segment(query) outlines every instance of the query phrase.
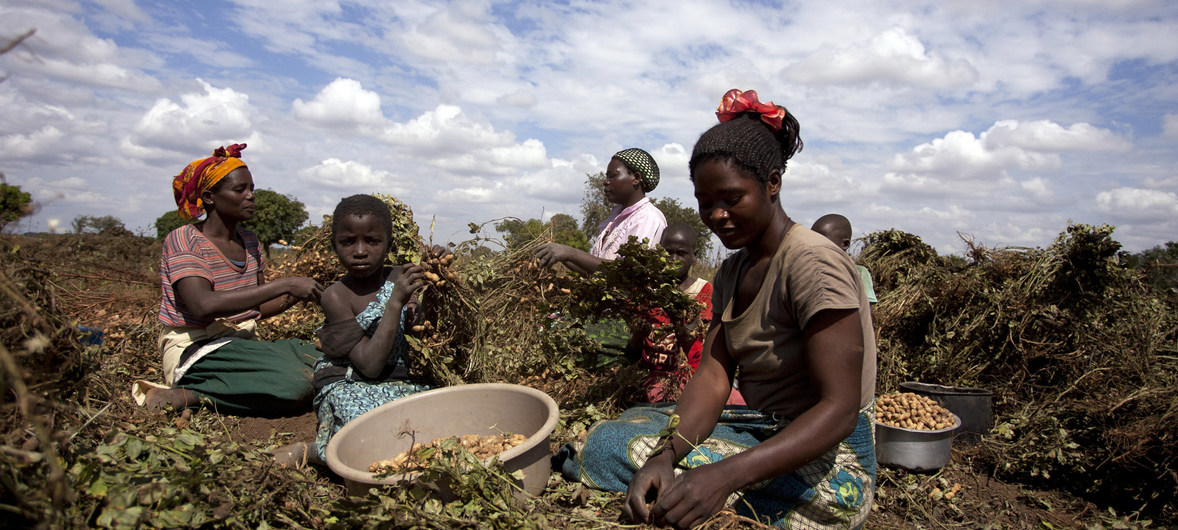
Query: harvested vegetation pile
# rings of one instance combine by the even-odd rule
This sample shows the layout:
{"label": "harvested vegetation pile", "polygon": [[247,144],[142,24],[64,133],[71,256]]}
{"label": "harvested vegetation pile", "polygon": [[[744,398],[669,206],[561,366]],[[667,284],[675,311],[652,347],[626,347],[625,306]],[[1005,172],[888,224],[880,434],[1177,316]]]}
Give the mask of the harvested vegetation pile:
{"label": "harvested vegetation pile", "polygon": [[0,459],[5,487],[0,493],[0,503],[10,507],[16,520],[35,521],[38,514],[60,509],[74,502],[76,495],[60,457],[69,450],[69,430],[77,425],[71,420],[74,414],[66,404],[85,400],[90,375],[96,367],[94,355],[87,355],[80,344],[83,335],[58,307],[60,301],[53,287],[53,275],[35,264],[20,262],[12,258],[20,252],[14,245],[4,244],[0,248],[4,257],[0,271],[0,390],[4,395],[0,416],[0,426],[3,432]]}
{"label": "harvested vegetation pile", "polygon": [[571,378],[577,357],[596,346],[578,327],[549,316],[569,302],[567,284],[573,280],[550,269],[540,268],[534,257],[535,249],[545,241],[542,237],[496,252],[473,252],[481,246],[498,244],[493,240],[477,238],[459,245],[454,251],[461,257],[441,274],[448,280],[444,285],[429,285],[421,295],[425,321],[433,323],[433,328],[414,335],[409,341],[414,351],[409,363],[410,372],[419,374],[436,384],[495,382],[516,382],[531,376],[543,374],[543,378],[561,380]]}
{"label": "harvested vegetation pile", "polygon": [[[600,274],[588,279],[539,266],[534,253],[553,236],[546,232],[508,246],[497,240],[476,236],[453,247],[454,260],[432,254],[431,246],[407,234],[416,228],[410,210],[394,198],[382,197],[392,208],[394,220],[394,247],[390,253],[391,263],[419,262],[437,279],[429,279],[421,294],[423,321],[412,329],[408,339],[413,353],[405,360],[411,375],[437,386],[489,382],[524,382],[548,392],[563,407],[593,405],[587,417],[574,422],[583,427],[635,398],[641,374],[630,365],[621,365],[599,357],[601,344],[585,332],[585,325],[605,315],[630,321],[637,327],[650,326],[644,320],[649,307],[663,307],[676,328],[682,329],[698,312],[697,305],[678,290],[674,264],[661,249],[651,250],[638,243],[624,245],[620,259],[602,266]],[[271,269],[274,275],[310,276],[327,285],[343,274],[330,245],[330,218],[325,217],[322,228]],[[323,318],[321,308],[312,304],[303,304],[265,323],[259,334],[267,338],[310,337]],[[575,380],[589,368],[599,372],[600,378]],[[479,234],[483,226],[471,225],[472,234]]]}
{"label": "harvested vegetation pile", "polygon": [[1047,249],[988,249],[969,242],[969,262],[941,257],[916,236],[892,230],[867,235],[860,262],[872,271],[880,301],[873,314],[879,336],[880,392],[891,391],[902,381],[911,380],[948,385],[986,388],[994,392],[995,431],[981,450],[997,475],[1070,491],[1110,503],[1123,511],[1140,513],[1174,524],[1178,519],[1172,500],[1178,493],[1178,457],[1174,436],[1178,429],[1178,314],[1175,307],[1141,281],[1140,276],[1122,263],[1109,226],[1070,225]]}

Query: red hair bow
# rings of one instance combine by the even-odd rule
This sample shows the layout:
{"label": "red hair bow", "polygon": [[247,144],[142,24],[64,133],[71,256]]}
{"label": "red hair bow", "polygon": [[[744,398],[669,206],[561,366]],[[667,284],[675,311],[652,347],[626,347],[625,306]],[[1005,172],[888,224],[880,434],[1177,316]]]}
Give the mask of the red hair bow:
{"label": "red hair bow", "polygon": [[731,89],[723,97],[717,109],[716,114],[721,123],[728,121],[746,112],[751,112],[759,114],[762,121],[768,125],[775,132],[782,128],[782,122],[786,111],[772,102],[763,103],[759,102],[756,90],[743,91],[736,89]]}

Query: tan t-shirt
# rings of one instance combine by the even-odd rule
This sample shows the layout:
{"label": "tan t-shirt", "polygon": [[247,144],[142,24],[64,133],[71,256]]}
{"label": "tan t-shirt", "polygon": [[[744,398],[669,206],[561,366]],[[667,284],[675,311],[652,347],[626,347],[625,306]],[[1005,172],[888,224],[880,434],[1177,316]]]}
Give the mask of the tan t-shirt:
{"label": "tan t-shirt", "polygon": [[858,309],[864,345],[860,395],[861,407],[874,398],[876,374],[876,348],[868,301],[856,267],[848,255],[823,236],[803,226],[793,224],[769,263],[764,282],[754,299],[741,315],[732,315],[738,272],[748,256],[744,249],[725,260],[715,277],[713,298],[714,318],[724,326],[728,352],[740,365],[739,386],[747,404],[753,409],[794,418],[818,402],[819,393],[809,374],[803,330],[813,316],[825,309]]}

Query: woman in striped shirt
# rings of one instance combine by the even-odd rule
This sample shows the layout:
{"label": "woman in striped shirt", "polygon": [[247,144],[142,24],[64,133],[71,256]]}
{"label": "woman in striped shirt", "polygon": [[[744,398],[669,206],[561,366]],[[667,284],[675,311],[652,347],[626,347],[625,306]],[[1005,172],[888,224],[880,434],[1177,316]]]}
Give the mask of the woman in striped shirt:
{"label": "woman in striped shirt", "polygon": [[158,317],[165,328],[159,342],[166,386],[147,389],[142,403],[157,410],[169,405],[178,409],[207,404],[220,412],[267,415],[282,414],[308,405],[312,395],[311,368],[320,354],[312,342],[299,340],[258,341],[254,334],[256,320],[279,314],[300,301],[317,301],[324,287],[312,278],[287,277],[265,282],[262,247],[256,235],[239,225],[253,217],[255,209],[253,176],[239,157],[245,143],[217,149],[212,157],[191,162],[172,182],[180,217],[193,220],[204,213],[205,219],[175,229],[164,240],[160,265],[162,298]]}

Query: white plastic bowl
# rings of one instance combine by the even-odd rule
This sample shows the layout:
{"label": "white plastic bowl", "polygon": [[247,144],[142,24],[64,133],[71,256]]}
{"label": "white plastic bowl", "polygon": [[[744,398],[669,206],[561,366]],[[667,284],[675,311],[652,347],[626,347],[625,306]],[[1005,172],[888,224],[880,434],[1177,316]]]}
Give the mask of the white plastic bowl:
{"label": "white plastic bowl", "polygon": [[[414,442],[428,442],[436,438],[473,434],[485,436],[503,433],[522,434],[528,437],[523,443],[498,455],[507,473],[522,470],[525,476],[520,487],[534,496],[544,491],[551,473],[550,454],[550,438],[559,418],[559,410],[554,400],[542,391],[515,384],[488,383],[453,386],[427,391],[384,404],[358,417],[341,428],[328,444],[326,455],[328,467],[343,479],[350,495],[363,496],[373,485],[392,484],[415,480],[416,474],[399,474],[377,479],[368,469],[372,463],[393,457],[410,449]],[[399,434],[411,431],[412,436]]]}

